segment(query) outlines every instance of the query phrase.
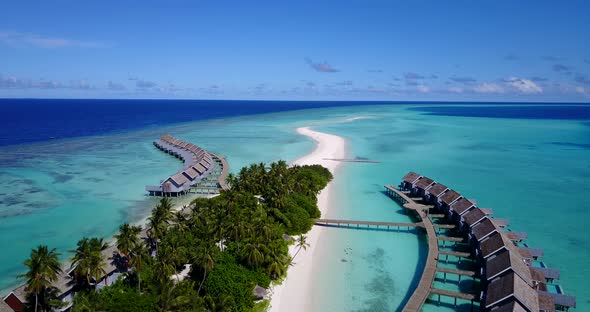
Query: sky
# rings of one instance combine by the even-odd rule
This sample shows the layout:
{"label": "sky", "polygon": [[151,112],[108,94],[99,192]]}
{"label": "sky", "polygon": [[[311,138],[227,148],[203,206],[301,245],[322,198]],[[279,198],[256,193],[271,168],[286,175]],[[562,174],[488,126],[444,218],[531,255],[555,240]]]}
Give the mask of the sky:
{"label": "sky", "polygon": [[0,2],[0,98],[124,98],[312,100],[477,101],[578,102],[590,102],[590,1],[472,1],[394,1],[329,1],[201,1],[197,0],[137,1],[106,0],[96,1],[36,1],[21,0]]}

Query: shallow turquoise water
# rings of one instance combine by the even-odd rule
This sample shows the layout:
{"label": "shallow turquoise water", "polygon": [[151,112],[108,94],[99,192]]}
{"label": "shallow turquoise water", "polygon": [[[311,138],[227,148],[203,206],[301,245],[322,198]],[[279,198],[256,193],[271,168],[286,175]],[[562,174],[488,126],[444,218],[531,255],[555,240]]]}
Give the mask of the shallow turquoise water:
{"label": "shallow turquoise water", "polygon": [[[528,245],[545,249],[544,263],[561,270],[561,284],[566,292],[578,296],[578,312],[590,309],[585,281],[590,275],[587,260],[590,255],[590,234],[585,228],[590,216],[590,205],[586,202],[590,187],[586,182],[590,174],[590,149],[582,147],[590,142],[590,126],[579,121],[470,118],[431,116],[407,110],[402,106],[367,106],[310,110],[200,122],[101,137],[90,137],[49,144],[38,144],[0,149],[0,233],[3,237],[0,246],[9,257],[0,258],[0,289],[16,284],[14,277],[31,248],[42,242],[64,251],[72,248],[82,235],[110,236],[121,222],[139,220],[149,212],[152,199],[144,197],[143,186],[155,183],[181,166],[179,161],[152,148],[151,141],[162,133],[167,132],[227,156],[233,171],[248,163],[281,159],[292,161],[313,149],[312,141],[293,132],[297,126],[312,125],[315,129],[343,136],[349,141],[349,157],[363,157],[380,160],[378,164],[346,163],[341,166],[334,182],[338,196],[326,217],[372,220],[409,221],[399,207],[382,193],[384,184],[396,184],[407,171],[413,170],[434,178],[477,200],[479,206],[493,208],[496,216],[510,219],[511,228],[528,233]],[[369,231],[327,228],[316,247],[321,260],[314,270],[320,275],[312,289],[307,290],[318,311],[394,311],[409,297],[409,289],[417,282],[426,248],[423,238],[413,233]],[[444,311],[445,307],[428,304],[425,311]],[[341,122],[348,118],[362,115],[372,118]]]}
{"label": "shallow turquoise water", "polygon": [[[344,164],[341,175],[348,181],[337,185],[343,197],[338,204],[343,213],[335,213],[330,217],[356,217],[368,220],[399,220],[404,217],[396,212],[400,208],[380,193],[384,184],[396,184],[407,171],[413,170],[438,180],[477,201],[480,206],[493,208],[496,216],[510,219],[510,228],[528,233],[528,245],[545,249],[544,261],[549,267],[560,268],[562,277],[560,283],[567,293],[576,295],[580,312],[589,309],[590,293],[585,285],[590,273],[587,263],[590,253],[590,234],[586,229],[590,212],[587,196],[590,187],[586,182],[590,174],[590,149],[584,148],[590,142],[590,128],[587,123],[576,121],[446,117],[422,115],[396,107],[385,106],[358,108],[357,115],[373,115],[374,119],[362,119],[349,123],[324,125],[317,129],[345,136],[351,143],[351,157],[363,157],[380,160],[379,164]],[[364,258],[384,248],[385,271],[397,273],[393,283],[383,283],[390,290],[380,295],[381,301],[372,309],[370,299],[378,296],[372,289],[374,276],[384,276],[379,269],[369,269],[340,285],[351,295],[344,298],[333,297],[334,307],[348,307],[344,310],[377,310],[393,307],[401,300],[399,288],[405,289],[416,254],[416,238],[408,234],[390,233],[359,233],[350,231],[351,240],[358,250],[366,247]],[[428,303],[424,311],[453,311],[452,307],[438,306]],[[438,287],[457,290],[457,284],[447,283]],[[398,240],[407,244],[391,246],[386,243]],[[327,261],[335,265],[338,255]],[[328,307],[325,297],[318,300]],[[343,272],[355,272],[346,267]],[[336,302],[344,299],[348,304]],[[320,291],[326,284],[315,289]],[[324,240],[324,245],[333,244]]]}

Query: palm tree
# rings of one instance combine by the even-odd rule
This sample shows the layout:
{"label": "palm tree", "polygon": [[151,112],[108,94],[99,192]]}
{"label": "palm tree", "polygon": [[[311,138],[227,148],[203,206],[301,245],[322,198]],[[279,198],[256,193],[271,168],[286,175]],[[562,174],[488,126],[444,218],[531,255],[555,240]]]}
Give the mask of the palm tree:
{"label": "palm tree", "polygon": [[138,241],[132,245],[130,252],[130,257],[129,261],[131,266],[137,271],[138,279],[138,291],[141,292],[141,271],[145,263],[150,259],[149,255],[149,251],[146,245],[142,241]]}
{"label": "palm tree", "polygon": [[243,251],[243,256],[248,264],[253,267],[255,267],[263,263],[265,256],[265,245],[258,239],[256,238],[251,240],[244,246]]}
{"label": "palm tree", "polygon": [[132,226],[127,223],[123,223],[119,229],[119,233],[115,237],[117,241],[116,243],[117,249],[125,255],[125,257],[129,258],[129,254],[131,249],[133,245],[137,243],[139,239],[138,236],[141,231],[141,226]]}
{"label": "palm tree", "polygon": [[301,235],[296,239],[295,243],[298,248],[298,249],[294,255],[291,260],[291,264],[293,260],[297,255],[300,251],[301,249],[305,250],[311,245],[306,241],[306,237],[305,235]]}
{"label": "palm tree", "polygon": [[108,244],[104,243],[103,238],[86,238],[86,237],[77,242],[77,249],[71,251],[74,255],[71,260],[74,267],[74,272],[76,276],[85,276],[88,286],[92,277],[95,281],[95,288],[102,276],[106,275],[106,271],[104,269],[106,262],[102,252],[108,248]]}
{"label": "palm tree", "polygon": [[241,218],[236,218],[238,219],[234,220],[232,224],[229,224],[229,228],[228,233],[231,239],[237,243],[237,251],[239,254],[240,250],[240,243],[241,239],[245,236],[246,230],[246,225],[242,220]]}
{"label": "palm tree", "polygon": [[49,250],[46,245],[41,245],[31,251],[30,258],[23,262],[28,269],[28,272],[18,276],[19,278],[23,277],[27,279],[26,284],[26,291],[35,295],[35,311],[37,311],[39,303],[38,298],[40,294],[44,294],[46,290],[50,287],[53,282],[57,281],[59,272],[61,272],[59,261],[58,258],[60,253],[57,253],[55,248]]}
{"label": "palm tree", "polygon": [[203,277],[198,289],[197,294],[199,294],[207,275],[213,268],[215,263],[214,261],[214,257],[216,249],[216,246],[206,243],[204,243],[200,249],[197,255],[196,262],[197,265],[202,268],[203,272]]}
{"label": "palm tree", "polygon": [[226,178],[226,181],[230,188],[237,184],[238,181],[236,176],[232,173],[229,173]]}
{"label": "palm tree", "polygon": [[152,211],[152,215],[148,219],[148,234],[153,243],[155,247],[156,253],[158,248],[158,241],[163,238],[173,217],[171,201],[167,198],[162,198],[159,203]]}
{"label": "palm tree", "polygon": [[180,234],[184,234],[188,229],[188,223],[187,225],[188,219],[185,210],[187,208],[186,206],[182,208],[184,209],[178,211],[173,214],[173,221],[175,225],[176,228]]}

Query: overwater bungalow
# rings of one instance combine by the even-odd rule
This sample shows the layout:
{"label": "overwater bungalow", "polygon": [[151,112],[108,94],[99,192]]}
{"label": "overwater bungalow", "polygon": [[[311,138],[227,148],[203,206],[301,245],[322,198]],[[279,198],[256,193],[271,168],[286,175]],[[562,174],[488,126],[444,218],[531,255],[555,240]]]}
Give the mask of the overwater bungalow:
{"label": "overwater bungalow", "polygon": [[414,172],[409,172],[404,176],[400,185],[400,189],[408,191],[414,188],[415,184],[421,177],[420,175]]}
{"label": "overwater bungalow", "polygon": [[429,178],[425,177],[421,177],[415,184],[415,187],[411,189],[411,194],[417,196],[424,196],[425,193],[428,188],[435,184],[435,181]]}
{"label": "overwater bungalow", "polygon": [[458,222],[461,220],[461,216],[466,213],[469,209],[476,207],[475,203],[472,201],[465,198],[460,198],[462,199],[457,200],[451,205],[450,206],[448,212],[449,217],[456,222]]}
{"label": "overwater bungalow", "polygon": [[468,231],[469,229],[477,224],[487,217],[487,215],[479,208],[475,207],[465,212],[460,215],[459,216],[459,227],[465,231]]}
{"label": "overwater bungalow", "polygon": [[[183,160],[184,164],[183,169],[160,182],[160,185],[154,186],[146,186],[149,195],[164,196],[178,196],[190,192],[191,186],[195,186],[213,173],[218,172],[216,168],[221,168],[221,173],[218,180],[223,179],[227,176],[227,162],[223,159],[219,159],[219,156],[215,156],[216,161],[210,153],[191,143],[180,140],[166,134],[161,136],[159,140],[154,141],[154,145],[160,149],[177,157]],[[227,188],[226,182],[219,182],[218,186],[222,188]],[[208,191],[211,187],[207,186]]]}
{"label": "overwater bungalow", "polygon": [[[474,200],[465,199],[457,192],[428,178],[411,171],[404,178],[398,187],[401,191],[397,197],[402,204],[416,199],[409,196],[422,197],[425,204],[433,204],[439,211],[430,212],[433,218],[447,218],[453,221],[454,225],[469,237],[471,250],[463,252],[443,250],[438,250],[441,255],[460,257],[468,257],[475,254],[475,271],[441,268],[437,269],[475,277],[479,273],[482,287],[480,311],[493,311],[497,312],[512,311],[522,312],[566,310],[570,307],[575,307],[575,298],[565,294],[559,285],[547,284],[559,278],[559,270],[546,268],[542,262],[540,268],[533,266],[533,262],[543,255],[543,250],[520,244],[526,237],[526,233],[507,230],[508,219],[491,218],[492,210],[488,208],[479,208]],[[458,298],[473,298],[467,293],[453,293],[431,288],[430,293]],[[462,237],[436,237],[440,239],[461,241]]]}
{"label": "overwater bungalow", "polygon": [[478,242],[479,244],[476,249],[476,254],[483,260],[484,260],[497,253],[503,250],[507,250],[507,244],[512,243],[504,239],[501,233],[495,233]]}
{"label": "overwater bungalow", "polygon": [[457,192],[453,190],[449,189],[441,196],[439,206],[436,207],[439,208],[446,212],[448,212],[451,205],[455,203],[457,201],[463,197]]}
{"label": "overwater bungalow", "polygon": [[471,233],[469,234],[470,238],[476,242],[480,242],[487,237],[493,234],[498,232],[498,229],[495,224],[492,223],[490,219],[486,217],[486,218],[471,228]]}
{"label": "overwater bungalow", "polygon": [[192,167],[194,168],[203,175],[206,173],[207,173],[207,168],[206,168],[201,164],[200,163]]}
{"label": "overwater bungalow", "polygon": [[179,192],[183,190],[183,185],[189,181],[185,175],[181,172],[180,172],[171,176],[164,181],[163,185],[169,184],[166,191],[171,192]]}
{"label": "overwater bungalow", "polygon": [[191,182],[191,185],[199,176],[200,178],[200,173],[191,167],[182,172],[185,177]]}
{"label": "overwater bungalow", "polygon": [[[483,274],[488,282],[495,278],[506,275],[511,272],[518,275],[523,280],[531,287],[538,290],[538,283],[534,282],[529,268],[520,256],[508,250],[504,250],[492,256],[487,259]],[[542,281],[545,282],[544,275]]]}
{"label": "overwater bungalow", "polygon": [[488,285],[483,297],[483,306],[487,309],[491,309],[495,306],[500,306],[515,301],[523,307],[527,311],[539,311],[539,301],[537,292],[532,288],[521,278],[512,272],[511,272],[503,276],[493,279]]}
{"label": "overwater bungalow", "polygon": [[435,204],[435,206],[439,207],[440,205],[440,197],[448,190],[450,189],[444,185],[439,183],[435,183],[435,184],[425,190],[423,197],[425,201],[426,202],[430,204]]}
{"label": "overwater bungalow", "polygon": [[202,160],[197,164],[200,165],[204,168],[207,169],[210,167],[210,163],[209,165],[204,159]]}

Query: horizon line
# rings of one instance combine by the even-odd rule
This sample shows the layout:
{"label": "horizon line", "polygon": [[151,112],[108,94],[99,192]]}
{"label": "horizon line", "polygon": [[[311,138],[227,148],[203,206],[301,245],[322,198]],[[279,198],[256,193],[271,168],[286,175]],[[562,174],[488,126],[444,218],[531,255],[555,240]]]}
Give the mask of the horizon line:
{"label": "horizon line", "polygon": [[134,99],[122,98],[38,98],[34,97],[30,98],[26,97],[18,98],[4,98],[0,97],[0,101],[7,100],[63,100],[67,101],[76,100],[98,101],[102,100],[125,101],[213,101],[258,102],[297,102],[318,103],[335,102],[356,103],[379,104],[395,103],[396,104],[480,104],[561,104],[590,105],[590,102],[578,102],[536,101],[473,101],[463,100],[459,101],[439,100],[419,100],[421,101],[413,100],[295,100],[251,99],[195,99],[183,98],[179,99],[173,98],[138,98]]}

